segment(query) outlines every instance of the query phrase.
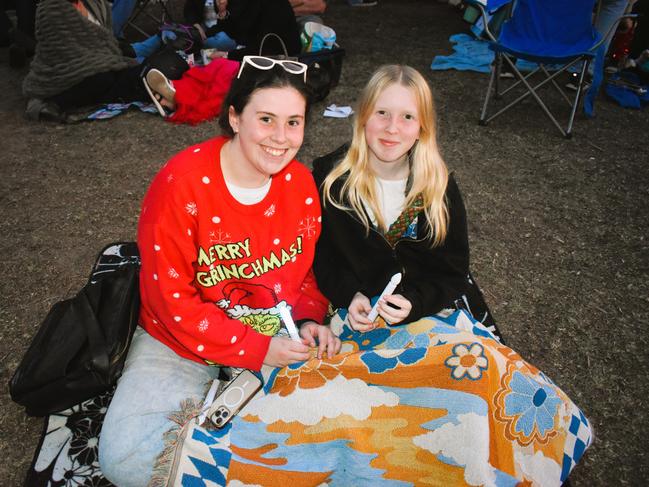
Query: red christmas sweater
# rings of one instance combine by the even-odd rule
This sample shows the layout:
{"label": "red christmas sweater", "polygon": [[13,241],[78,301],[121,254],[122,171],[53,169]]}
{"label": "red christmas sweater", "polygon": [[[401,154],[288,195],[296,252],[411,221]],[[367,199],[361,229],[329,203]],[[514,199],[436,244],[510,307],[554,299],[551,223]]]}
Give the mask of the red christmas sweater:
{"label": "red christmas sweater", "polygon": [[289,306],[294,320],[309,319],[322,322],[328,303],[317,287],[311,269],[315,246],[321,227],[319,198],[312,176],[306,167],[294,160],[272,178],[270,190],[261,203],[244,205],[235,200],[227,189],[220,166],[220,149],[227,139],[219,137],[184,150],[169,161],[155,178],[144,199],[138,230],[138,243],[142,263],[140,275],[141,308],[140,323],[147,332],[182,356],[203,363],[213,363],[259,370],[269,347],[270,338],[282,328],[277,305],[284,302]]}

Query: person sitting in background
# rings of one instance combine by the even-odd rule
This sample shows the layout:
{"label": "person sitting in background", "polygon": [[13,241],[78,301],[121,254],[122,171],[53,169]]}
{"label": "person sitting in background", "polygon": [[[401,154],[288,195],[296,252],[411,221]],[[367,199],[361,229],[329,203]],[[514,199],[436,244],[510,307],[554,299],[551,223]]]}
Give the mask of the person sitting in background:
{"label": "person sitting in background", "polygon": [[[213,38],[218,43],[227,44],[228,49],[217,49],[227,51],[229,59],[240,60],[246,55],[257,55],[263,38],[268,33],[276,33],[285,44],[289,55],[297,55],[300,51],[299,31],[293,10],[288,0],[214,0],[211,7],[208,3],[212,0],[187,0],[184,8],[185,22],[199,26],[203,34],[205,47],[210,47]],[[283,54],[282,46],[273,38],[264,44],[264,54]]]}
{"label": "person sitting in background", "polygon": [[112,29],[115,37],[119,39],[123,37],[123,30],[137,3],[137,0],[112,0]]}
{"label": "person sitting in background", "polygon": [[225,59],[216,59],[206,66],[195,66],[186,71],[179,80],[170,80],[158,69],[150,69],[144,79],[144,84],[161,116],[174,123],[185,123],[193,125],[212,119],[220,114],[221,105],[234,77],[239,69],[239,62]]}
{"label": "person sitting in background", "polygon": [[42,0],[37,12],[35,32],[38,43],[33,61],[23,83],[23,93],[30,99],[28,105],[28,117],[37,119],[41,116],[60,120],[67,109],[107,101],[129,101],[146,98],[146,91],[137,89],[140,68],[135,60],[125,56],[112,34],[109,7],[103,0],[72,1],[68,0]]}
{"label": "person sitting in background", "polygon": [[[35,48],[34,32],[35,14],[37,6],[37,0],[17,0],[11,5],[9,0],[0,0],[0,46],[9,46],[9,64],[13,67],[21,67],[25,65],[27,58],[33,56]],[[17,25],[14,27],[5,11],[13,6],[15,9]]]}
{"label": "person sitting in background", "polygon": [[[184,8],[185,24],[193,24],[186,27],[191,36],[196,51],[196,44],[203,48],[215,50],[209,55],[212,59],[222,57],[239,61],[246,55],[258,55],[264,35],[272,32],[281,38],[289,55],[294,56],[300,53],[299,29],[290,3],[286,0],[187,0]],[[131,44],[138,59],[146,58],[159,50],[165,42],[162,35],[157,34],[141,42]],[[280,42],[274,37],[264,43],[264,54],[269,55],[283,54],[284,50]]]}
{"label": "person sitting in background", "polygon": [[301,30],[306,22],[313,21],[311,22],[324,23],[319,15],[324,14],[327,6],[326,0],[289,0],[299,26]]}
{"label": "person sitting in background", "polygon": [[34,119],[45,119],[64,121],[66,112],[80,107],[113,102],[149,101],[149,97],[141,80],[143,67],[122,49],[112,33],[110,18],[110,8],[105,0],[42,0],[38,9],[36,19],[36,31],[37,47],[30,69],[23,82],[23,93],[28,98],[27,117]]}

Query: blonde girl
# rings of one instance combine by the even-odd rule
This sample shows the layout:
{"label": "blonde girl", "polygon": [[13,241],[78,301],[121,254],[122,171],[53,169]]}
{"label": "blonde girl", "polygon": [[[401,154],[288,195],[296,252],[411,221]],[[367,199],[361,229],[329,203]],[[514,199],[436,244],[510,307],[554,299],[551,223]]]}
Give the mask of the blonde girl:
{"label": "blonde girl", "polygon": [[366,317],[371,309],[370,298],[379,295],[393,274],[401,272],[401,284],[394,293],[383,297],[379,304],[379,314],[390,324],[409,322],[449,307],[463,297],[469,285],[469,252],[465,209],[456,184],[439,152],[436,136],[435,110],[430,87],[421,74],[409,66],[387,64],[374,73],[360,96],[353,128],[353,139],[346,152],[337,151],[314,162],[314,175],[320,191],[323,210],[322,233],[316,249],[314,268],[319,286],[335,307],[348,307],[350,326],[359,331],[368,331],[376,325]]}

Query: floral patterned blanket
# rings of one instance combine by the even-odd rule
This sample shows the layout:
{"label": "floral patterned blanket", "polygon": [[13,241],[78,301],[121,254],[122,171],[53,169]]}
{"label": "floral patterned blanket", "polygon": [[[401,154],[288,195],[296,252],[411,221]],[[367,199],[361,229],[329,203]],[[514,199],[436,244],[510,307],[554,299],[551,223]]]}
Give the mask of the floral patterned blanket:
{"label": "floral patterned blanket", "polygon": [[365,485],[462,485],[515,486],[521,482],[546,486],[561,485],[591,442],[592,434],[589,422],[577,406],[548,377],[500,342],[462,310],[427,318],[401,327],[380,327],[364,335],[350,330],[339,315],[332,323],[343,342],[343,351],[333,359],[313,360],[286,368],[264,370],[266,386],[223,431],[210,431],[195,426],[188,434],[174,485],[264,485],[268,486]]}
{"label": "floral patterned blanket", "polygon": [[[520,484],[551,486],[562,484],[593,439],[590,424],[578,407],[548,377],[497,340],[488,330],[462,310],[442,314],[399,327],[381,327],[364,334],[351,331],[344,323],[344,315],[335,315],[332,325],[343,341],[343,351],[332,359],[312,360],[286,368],[264,370],[265,388],[222,430],[208,430],[193,423],[185,438],[173,480],[168,485],[192,486],[225,485],[305,486],[458,485],[513,486]],[[110,394],[49,418],[47,431],[26,484],[30,486],[96,485],[109,486],[96,464],[97,437]]]}

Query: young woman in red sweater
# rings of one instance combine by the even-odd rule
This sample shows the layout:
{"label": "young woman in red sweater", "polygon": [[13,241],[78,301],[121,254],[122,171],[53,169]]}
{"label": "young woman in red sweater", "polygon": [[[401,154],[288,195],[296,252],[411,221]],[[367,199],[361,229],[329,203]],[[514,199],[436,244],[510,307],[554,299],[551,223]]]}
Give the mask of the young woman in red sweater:
{"label": "young woman in red sweater", "polygon": [[[306,110],[305,64],[254,57],[245,59],[224,103],[220,124],[226,135],[192,146],[172,158],[156,176],[143,202],[138,231],[138,241],[142,262],[140,277],[141,304],[140,328],[136,331],[124,369],[103,426],[99,451],[102,473],[117,486],[147,485],[156,459],[163,449],[163,434],[174,426],[167,416],[181,408],[181,401],[191,399],[200,405],[205,393],[205,385],[218,376],[220,365],[258,370],[264,365],[281,367],[309,359],[309,347],[318,344],[318,356],[332,356],[340,350],[340,341],[322,322],[328,303],[317,288],[311,269],[321,222],[318,194],[309,170],[293,159],[303,141]],[[301,343],[283,336],[279,309],[286,305],[300,329]]]}

